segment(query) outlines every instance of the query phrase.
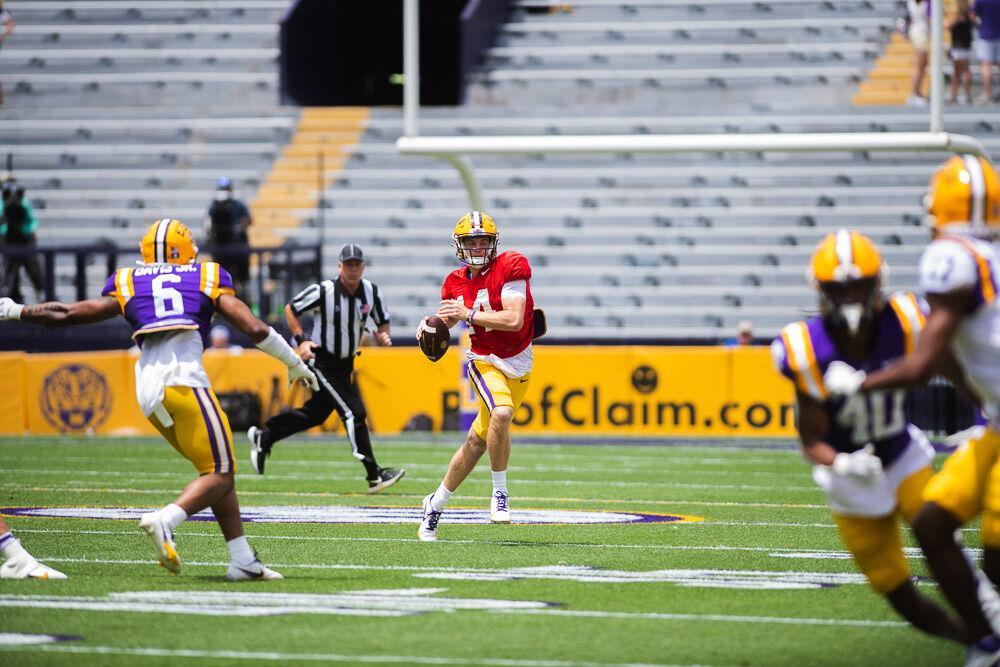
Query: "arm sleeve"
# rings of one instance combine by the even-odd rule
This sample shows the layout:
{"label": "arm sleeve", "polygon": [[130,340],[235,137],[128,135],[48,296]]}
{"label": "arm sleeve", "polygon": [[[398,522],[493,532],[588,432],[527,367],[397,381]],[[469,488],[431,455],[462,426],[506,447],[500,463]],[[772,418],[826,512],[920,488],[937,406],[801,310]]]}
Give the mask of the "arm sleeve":
{"label": "arm sleeve", "polygon": [[523,280],[515,280],[507,282],[504,284],[501,290],[501,299],[506,296],[516,294],[518,294],[527,299],[527,281],[522,279]]}
{"label": "arm sleeve", "polygon": [[954,242],[938,241],[930,245],[924,252],[919,265],[919,287],[925,294],[943,294],[962,288],[975,288],[979,281],[979,271],[975,260],[969,252]]}
{"label": "arm sleeve", "polygon": [[321,285],[317,284],[312,284],[296,295],[289,304],[294,314],[297,316],[306,311],[315,308],[319,303],[323,295]]}
{"label": "arm sleeve", "polygon": [[378,286],[374,284],[372,285],[373,297],[372,311],[371,312],[373,321],[378,326],[389,323],[390,317],[389,311],[382,297],[381,292]]}

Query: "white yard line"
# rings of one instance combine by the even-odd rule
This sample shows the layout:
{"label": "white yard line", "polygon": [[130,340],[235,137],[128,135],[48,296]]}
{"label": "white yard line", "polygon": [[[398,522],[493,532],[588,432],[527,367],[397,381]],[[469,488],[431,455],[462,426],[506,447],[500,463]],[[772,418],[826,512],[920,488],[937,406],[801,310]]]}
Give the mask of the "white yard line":
{"label": "white yard line", "polygon": [[[142,657],[159,657],[201,659],[252,660],[278,662],[303,661],[324,662],[421,664],[432,665],[496,665],[503,667],[682,667],[678,665],[639,663],[604,663],[555,660],[525,660],[498,658],[472,658],[468,659],[443,657],[356,654],[256,652],[250,651],[211,651],[154,647],[140,648],[131,648],[104,646],[50,645],[0,647],[2,650],[23,652],[30,651],[82,654],[119,655]],[[685,667],[699,667],[693,664]]]}
{"label": "white yard line", "polygon": [[[775,485],[692,483],[665,481],[659,482],[637,481],[581,480],[543,480],[518,478],[515,483],[526,485],[566,486],[583,485],[620,488],[649,487],[659,488],[664,487],[711,490],[715,489],[765,491],[774,491]],[[190,474],[175,472],[136,472],[76,469],[28,469],[8,468],[4,472],[53,476],[114,477],[168,479],[188,479]],[[269,480],[326,482],[331,481],[355,481],[360,479],[360,475],[310,474],[281,474],[264,476],[245,474],[239,474],[235,477],[241,482],[250,483]],[[785,486],[780,488],[786,491],[800,491],[820,493],[816,486]],[[433,484],[441,482],[439,477],[415,477],[409,476],[408,480],[422,483]]]}
{"label": "white yard line", "polygon": [[[684,499],[624,499],[524,496],[518,495],[515,500],[522,502],[592,503],[599,504],[631,505],[633,511],[639,511],[634,508],[651,505],[666,506],[689,505],[715,507],[763,508],[805,510],[830,510],[826,504],[793,503],[769,503],[730,501],[704,501]],[[282,491],[254,491],[240,488],[237,493],[242,497],[261,496],[315,498],[340,498],[355,499],[361,497],[368,498],[370,502],[377,503],[380,499],[361,492],[353,493]],[[176,487],[164,488],[112,488],[102,485],[96,486],[59,487],[59,491],[85,493],[98,492],[143,494],[148,495],[165,494],[176,494]],[[425,494],[402,494],[394,493],[380,498],[421,500]],[[482,495],[472,495],[456,494],[451,497],[459,502],[472,502],[484,500]],[[0,485],[0,489],[22,489],[26,487],[22,484],[9,483]],[[75,484],[86,484],[76,480],[69,480]],[[14,502],[7,505],[14,506]]]}
{"label": "white yard line", "polygon": [[750,623],[825,626],[885,628],[910,628],[908,623],[900,621],[881,621],[858,619],[805,618],[725,615],[713,614],[690,614],[643,612],[616,612],[575,610],[524,610],[508,612],[504,610],[496,610],[504,615],[514,614],[565,616],[593,618],[610,618],[636,620],[697,621],[704,622]]}
{"label": "white yard line", "polygon": [[[847,551],[818,549],[807,547],[798,548],[788,547],[749,547],[722,545],[627,544],[613,543],[551,542],[538,543],[532,542],[533,547],[613,549],[622,549],[664,551],[701,551],[766,553],[781,556],[788,554],[816,554],[841,559],[851,556]],[[333,537],[254,534],[249,537],[254,541],[274,540],[283,541],[326,542],[417,543],[416,538],[356,537]],[[33,529],[17,528],[17,534],[28,533],[80,535],[140,536],[137,531],[68,530],[56,529]],[[38,556],[43,561],[102,564],[131,564],[153,562],[142,560],[121,560],[50,556]],[[438,545],[518,546],[524,543],[506,540],[442,539]],[[219,540],[218,532],[205,532],[183,531],[177,535],[181,538],[201,538]],[[907,551],[907,556],[916,559],[923,558],[917,547],[904,547]],[[981,555],[981,549],[967,549],[977,558]],[[314,567],[310,565],[289,565],[285,567]],[[410,566],[398,566],[399,570]],[[364,566],[343,566],[347,568]],[[376,569],[383,566],[371,566]],[[338,565],[332,569],[343,567]]]}
{"label": "white yard line", "polygon": [[[507,470],[518,471],[598,471],[607,472],[607,459],[603,457],[581,459],[580,453],[556,457],[571,459],[574,465],[553,465],[547,461],[550,457],[542,455],[547,463],[535,464],[511,465]],[[281,466],[302,467],[327,467],[357,469],[357,463],[349,460],[333,460],[329,458],[313,458],[295,457],[293,452],[282,451],[277,454],[277,460]],[[728,467],[747,463],[748,459],[685,457],[656,457],[657,462],[681,465],[698,465]],[[181,459],[169,453],[162,455],[154,455],[129,457],[115,456],[115,463],[134,463],[148,466],[155,463],[169,462],[180,463]],[[447,466],[447,459],[433,462],[399,461],[392,462],[398,467],[425,467],[437,470],[441,470]],[[90,464],[94,463],[94,457],[74,456],[58,456],[59,462],[76,462]],[[641,466],[617,466],[615,470],[626,471],[650,472],[648,465]],[[789,463],[800,464],[795,472],[806,471],[804,459],[797,459]],[[773,466],[776,461],[761,459],[752,462],[766,466]],[[778,471],[757,471],[761,474],[788,474]],[[332,451],[330,457],[337,456],[340,452]],[[534,454],[529,454],[521,458],[534,458]],[[738,471],[727,471],[727,474],[738,474]],[[593,466],[585,465],[592,462]]]}

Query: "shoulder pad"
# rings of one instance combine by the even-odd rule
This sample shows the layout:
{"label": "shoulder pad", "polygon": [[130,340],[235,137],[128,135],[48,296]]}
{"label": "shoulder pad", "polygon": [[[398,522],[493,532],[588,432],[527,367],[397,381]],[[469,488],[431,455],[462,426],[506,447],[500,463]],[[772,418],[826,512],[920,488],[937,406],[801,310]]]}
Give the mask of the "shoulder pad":
{"label": "shoulder pad", "polygon": [[784,346],[785,354],[785,359],[784,363],[788,370],[785,374],[793,379],[799,391],[819,401],[825,401],[828,395],[815,351],[811,335],[806,322],[799,321],[788,325],[783,328],[779,337]]}

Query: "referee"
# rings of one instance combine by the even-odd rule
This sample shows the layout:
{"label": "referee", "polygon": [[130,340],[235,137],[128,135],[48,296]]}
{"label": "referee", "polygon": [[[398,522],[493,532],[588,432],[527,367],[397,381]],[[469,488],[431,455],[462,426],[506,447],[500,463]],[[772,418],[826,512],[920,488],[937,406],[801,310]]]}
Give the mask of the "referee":
{"label": "referee", "polygon": [[[376,493],[390,486],[403,477],[404,469],[381,468],[375,460],[366,421],[366,409],[352,378],[354,363],[363,333],[369,320],[377,327],[374,336],[377,345],[391,346],[389,314],[377,285],[362,277],[365,267],[362,249],[357,244],[347,244],[341,248],[338,278],[311,285],[298,294],[285,307],[286,320],[298,345],[297,352],[315,371],[321,387],[303,406],[271,417],[262,430],[252,426],[247,433],[250,444],[251,464],[258,474],[263,474],[266,459],[275,442],[323,423],[333,410],[337,411],[345,427],[354,455],[365,466],[369,493]],[[304,337],[300,318],[303,312],[316,309],[311,336]]]}

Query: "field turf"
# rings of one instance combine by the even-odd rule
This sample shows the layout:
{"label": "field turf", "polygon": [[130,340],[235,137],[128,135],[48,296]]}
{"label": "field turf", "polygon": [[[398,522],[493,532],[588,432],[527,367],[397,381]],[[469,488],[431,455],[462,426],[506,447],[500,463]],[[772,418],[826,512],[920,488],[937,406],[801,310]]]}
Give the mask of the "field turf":
{"label": "field turf", "polygon": [[[70,575],[67,581],[0,581],[0,663],[22,665],[134,665],[373,664],[555,666],[598,665],[961,665],[962,649],[911,630],[855,575],[853,564],[845,555],[822,498],[798,453],[787,442],[774,447],[698,444],[672,446],[525,444],[515,439],[509,475],[514,521],[522,509],[630,512],[697,517],[698,521],[663,523],[489,525],[449,523],[446,511],[436,544],[416,540],[416,522],[362,523],[248,522],[247,535],[263,561],[287,576],[284,581],[232,583],[223,580],[229,556],[215,523],[188,521],[175,534],[184,569],[177,577],[160,568],[136,520],[10,515],[7,521],[33,555]],[[194,476],[190,464],[157,439],[67,438],[0,438],[0,508],[147,508],[165,505]],[[278,444],[263,477],[250,469],[245,442],[238,442],[238,489],[243,507],[415,507],[438,483],[459,438],[431,440],[378,439],[374,446],[382,464],[407,468],[406,479],[377,497],[364,494],[363,468],[351,458],[345,439],[295,440]],[[448,505],[485,510],[491,486],[485,460]],[[61,636],[65,642],[13,645],[20,633]],[[924,573],[923,563],[912,553],[914,571]],[[920,589],[938,594],[929,582]]]}

